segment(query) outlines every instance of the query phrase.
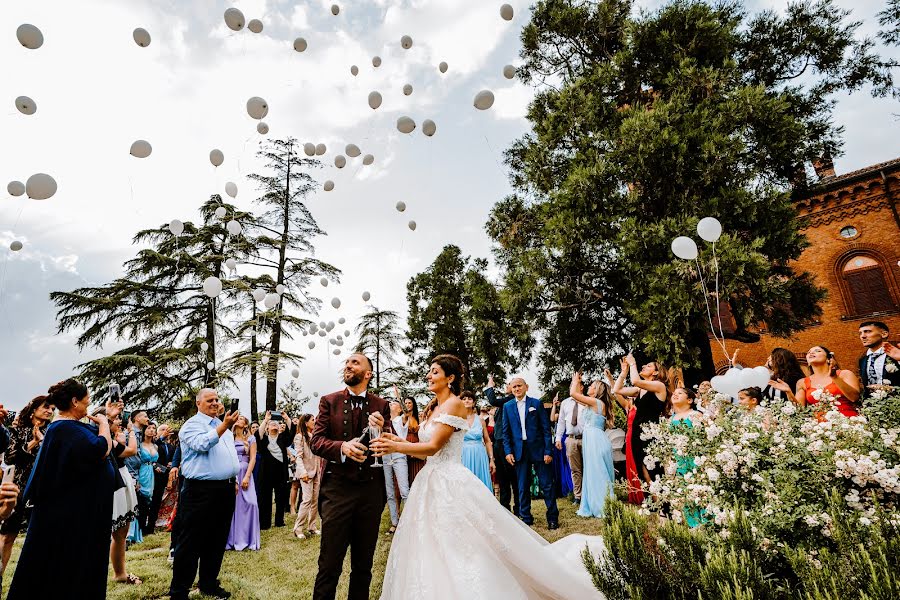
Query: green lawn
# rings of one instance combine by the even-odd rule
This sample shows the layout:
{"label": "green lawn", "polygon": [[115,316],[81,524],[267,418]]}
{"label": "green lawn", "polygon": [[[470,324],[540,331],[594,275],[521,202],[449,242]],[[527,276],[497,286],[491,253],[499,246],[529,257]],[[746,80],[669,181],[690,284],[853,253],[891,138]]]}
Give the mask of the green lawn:
{"label": "green lawn", "polygon": [[[310,598],[315,577],[319,546],[318,537],[300,541],[293,537],[288,526],[263,532],[261,550],[257,552],[226,552],[221,577],[223,587],[232,592],[234,600],[293,600]],[[166,598],[172,570],[167,560],[169,536],[166,532],[146,537],[143,543],[130,549],[127,554],[128,571],[142,578],[144,583],[138,586],[119,584],[110,579],[107,598],[121,600]],[[560,529],[552,532],[546,529],[544,502],[536,499],[531,505],[535,520],[535,530],[551,542],[571,533],[579,532],[593,535],[600,534],[601,521],[576,517],[573,505],[568,500],[560,500]],[[375,556],[371,598],[379,597],[392,537],[384,534],[390,525],[386,509],[382,521],[382,530]],[[4,595],[13,575],[22,537],[20,537],[4,578]],[[338,591],[338,598],[346,598],[348,563]],[[195,593],[198,600],[203,597]]]}

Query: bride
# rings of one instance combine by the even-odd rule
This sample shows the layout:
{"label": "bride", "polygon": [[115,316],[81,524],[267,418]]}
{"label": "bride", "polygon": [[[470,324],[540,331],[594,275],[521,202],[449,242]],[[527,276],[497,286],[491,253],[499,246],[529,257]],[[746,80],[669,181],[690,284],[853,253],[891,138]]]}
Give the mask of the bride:
{"label": "bride", "polygon": [[461,463],[462,443],[467,428],[466,410],[458,396],[463,386],[464,368],[460,359],[451,355],[439,355],[433,360],[427,378],[428,386],[435,398],[426,410],[419,433],[420,442],[412,444],[388,432],[372,442],[371,449],[377,454],[403,453],[418,458],[428,459],[409,495],[389,555],[381,600],[440,599],[488,599],[559,600],[602,598],[602,594],[595,589],[580,555],[587,546],[595,556],[604,550],[601,538],[575,534],[550,544],[500,505],[480,480]]}

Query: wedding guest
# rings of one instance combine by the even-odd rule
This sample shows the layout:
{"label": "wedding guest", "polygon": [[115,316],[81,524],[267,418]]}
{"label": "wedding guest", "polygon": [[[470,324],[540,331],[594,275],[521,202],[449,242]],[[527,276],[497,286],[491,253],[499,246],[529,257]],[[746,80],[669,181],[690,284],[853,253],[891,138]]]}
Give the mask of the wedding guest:
{"label": "wedding guest", "polygon": [[165,528],[170,531],[173,518],[173,514],[177,503],[178,479],[178,469],[176,468],[175,457],[179,455],[178,436],[178,430],[171,429],[168,437],[171,448],[171,457],[168,466],[168,471],[165,482],[163,484],[164,489],[156,522],[156,526]]}
{"label": "wedding guest", "polygon": [[169,440],[171,431],[168,424],[158,424],[155,443],[157,448],[158,458],[153,466],[154,476],[153,492],[149,508],[149,514],[144,531],[144,535],[152,534],[160,519],[159,515],[164,494],[167,488],[172,459],[174,455],[175,447]]}
{"label": "wedding guest", "polygon": [[226,545],[226,550],[232,550],[241,551],[246,549],[259,550],[261,533],[260,529],[258,501],[253,480],[253,469],[257,456],[257,441],[251,434],[247,418],[239,415],[232,429],[235,449],[240,463],[240,468],[237,479],[239,488],[236,496],[234,513],[232,518],[230,531]]}
{"label": "wedding guest", "polygon": [[712,385],[711,381],[705,380],[700,383],[697,388],[697,395],[702,396],[706,394],[712,390]]}
{"label": "wedding guest", "polygon": [[[144,436],[138,446],[137,465],[136,487],[138,498],[138,518],[133,520],[126,540],[131,544],[141,543],[146,529],[146,521],[151,518],[149,508],[153,493],[154,479],[154,471],[153,466],[158,458],[158,450],[153,440],[156,433],[156,423],[148,423],[144,429]],[[135,462],[128,463],[129,458],[125,462],[133,466]]]}
{"label": "wedding guest", "polygon": [[[401,453],[395,453],[381,457],[384,471],[386,495],[391,521],[391,526],[387,533],[391,535],[395,533],[399,518],[401,503],[405,503],[409,492],[409,469],[406,455]],[[406,440],[408,433],[402,419],[403,407],[399,399],[399,392],[395,387],[394,393],[396,397],[389,402],[391,422],[395,434]]]}
{"label": "wedding guest", "polygon": [[865,399],[869,396],[874,386],[881,385],[900,386],[900,352],[887,341],[890,335],[888,326],[884,323],[879,321],[866,321],[859,326],[859,337],[867,352],[859,360],[859,369],[861,384],[861,398]]}
{"label": "wedding guest", "polygon": [[[19,487],[13,482],[10,481],[0,484],[0,526],[11,515],[15,508],[20,495]],[[0,589],[2,589],[2,583],[3,575],[0,571]]]}
{"label": "wedding guest", "polygon": [[218,580],[235,506],[237,477],[240,467],[231,430],[239,415],[238,411],[226,412],[222,420],[217,417],[222,406],[214,389],[203,388],[196,395],[198,413],[186,421],[178,436],[182,454],[180,471],[184,478],[180,493],[178,509],[178,533],[174,549],[173,573],[169,592],[172,600],[186,600],[199,568],[198,587],[201,593],[219,598],[228,598],[231,594],[223,589]]}
{"label": "wedding guest", "polygon": [[134,480],[138,496],[138,517],[132,524],[128,539],[130,543],[142,542],[143,536],[135,530],[136,525],[142,533],[141,524],[146,522],[150,509],[150,496],[141,493],[140,472],[142,461],[140,450],[144,440],[144,430],[150,422],[146,410],[140,409],[132,412],[130,418],[135,436],[137,437],[138,453],[125,459],[125,464]]}
{"label": "wedding guest", "polygon": [[295,442],[294,446],[297,451],[297,459],[295,477],[301,484],[301,497],[293,530],[294,535],[299,539],[304,539],[309,535],[320,535],[321,532],[317,524],[318,516],[318,501],[321,478],[320,470],[321,459],[312,452],[310,440],[316,421],[315,416],[310,414],[303,414],[298,421],[298,432],[295,436]]}
{"label": "wedding guest", "polygon": [[463,437],[462,464],[475,474],[493,494],[493,484],[491,478],[496,469],[495,460],[493,453],[493,448],[483,421],[477,411],[475,395],[470,391],[464,391],[460,396],[467,413],[467,421],[469,428]]}
{"label": "wedding guest", "polygon": [[255,421],[252,421],[250,425],[250,434],[256,437],[256,435],[259,429],[259,423]]}
{"label": "wedding guest", "polygon": [[[48,427],[24,494],[24,500],[33,505],[29,526],[7,597],[8,600],[33,600],[38,589],[42,598],[71,598],[74,589],[81,598],[101,599],[106,597],[107,577],[110,546],[110,519],[113,512],[113,495],[115,480],[115,468],[108,458],[112,445],[107,415],[88,416],[90,396],[86,387],[77,380],[69,379],[50,387],[47,401],[58,409],[58,418]],[[119,406],[107,404],[107,414],[113,418],[119,414]],[[81,422],[86,417],[98,427]]]}
{"label": "wedding guest", "polygon": [[834,397],[835,407],[841,414],[849,417],[858,415],[855,405],[860,396],[860,386],[858,377],[849,370],[839,370],[833,353],[824,346],[819,345],[811,347],[807,354],[807,363],[813,374],[799,381],[797,385],[796,396],[797,402],[800,406],[815,405],[820,401],[816,392],[826,391]]}
{"label": "wedding guest", "polygon": [[742,389],[738,392],[738,405],[748,411],[753,411],[763,399],[763,394],[759,387],[753,386],[753,387]]}
{"label": "wedding guest", "polygon": [[[630,354],[621,361],[622,369],[613,389],[613,393],[633,399],[633,411],[629,411],[628,434],[626,441],[626,475],[629,488],[629,502],[643,503],[642,484],[649,484],[656,470],[648,468],[644,461],[646,454],[646,441],[641,439],[642,428],[644,424],[658,422],[661,417],[669,411],[670,403],[670,393],[667,370],[655,361],[648,362],[638,369],[635,358]],[[632,386],[624,387],[625,374],[630,374]]]}
{"label": "wedding guest", "polygon": [[[416,444],[419,440],[418,436],[419,424],[419,409],[418,405],[413,398],[406,398],[404,402],[405,406],[405,410],[403,414],[402,423],[407,432],[406,440]],[[425,465],[425,460],[415,457],[407,456],[408,472],[408,482],[411,489],[416,476]]]}
{"label": "wedding guest", "polygon": [[613,488],[615,477],[611,444],[604,431],[613,424],[614,419],[611,392],[602,380],[595,380],[590,386],[586,395],[582,393],[583,387],[580,373],[574,372],[570,386],[570,397],[585,409],[581,413],[583,424],[583,440],[582,449],[584,474],[582,482],[581,500],[577,514],[583,517],[605,517],[605,505],[608,498],[613,495]]}
{"label": "wedding guest", "polygon": [[[504,395],[498,396],[495,390],[495,382],[493,376],[491,375],[483,392],[489,404],[497,409],[495,416],[495,432],[493,452],[495,457],[505,457],[506,453],[504,445],[504,405],[514,399],[508,384]],[[496,476],[498,487],[498,495],[500,504],[505,508],[512,511],[515,516],[520,516],[519,496],[517,490],[517,475],[514,467],[505,460],[500,460],[497,465]]]}
{"label": "wedding guest", "polygon": [[555,432],[555,446],[557,450],[564,453],[570,469],[575,504],[577,505],[581,502],[582,492],[583,467],[582,450],[585,417],[579,403],[571,396],[570,396],[561,402]]}
{"label": "wedding guest", "polygon": [[772,373],[771,380],[762,392],[763,397],[771,400],[778,399],[785,399],[796,403],[794,391],[799,381],[805,377],[801,365],[793,352],[784,348],[774,348],[765,365]]}
{"label": "wedding guest", "polygon": [[23,494],[49,423],[53,416],[55,407],[49,402],[48,396],[41,395],[31,400],[16,416],[9,431],[9,441],[4,460],[5,464],[13,466],[15,470],[13,481],[20,490],[20,496],[17,500],[15,510],[0,525],[0,542],[2,550],[2,568],[0,568],[0,577],[5,570],[16,539],[20,531],[27,528],[31,511],[21,496]]}
{"label": "wedding guest", "polygon": [[[294,433],[281,425],[285,422],[272,419],[271,411],[267,411],[257,436],[257,457],[261,464],[258,500],[261,530],[267,530],[272,527],[273,517],[272,508],[274,495],[275,510],[274,525],[282,528],[285,524],[284,519],[289,498],[288,483],[288,472],[289,454],[287,449],[293,442]],[[287,413],[282,412],[283,419],[290,419]]]}
{"label": "wedding guest", "polygon": [[[133,585],[140,585],[143,581],[135,575],[128,573],[126,566],[126,538],[130,530],[131,523],[137,518],[137,498],[135,484],[123,460],[138,454],[138,447],[131,420],[126,420],[126,430],[122,431],[122,420],[120,414],[109,422],[112,441],[111,456],[119,475],[113,495],[112,533],[109,556],[113,571],[113,579],[118,582]],[[106,414],[105,408],[99,408],[94,414]]]}
{"label": "wedding guest", "polygon": [[[694,423],[700,420],[703,416],[695,409],[696,395],[693,391],[683,387],[678,387],[671,395],[671,412],[669,422],[669,427],[676,430],[680,428],[693,429]],[[704,511],[692,503],[683,508],[683,515],[688,526],[693,528],[704,522]],[[676,454],[677,474],[683,477],[696,468],[694,456],[681,456]],[[755,392],[761,397],[760,388],[754,387]]]}

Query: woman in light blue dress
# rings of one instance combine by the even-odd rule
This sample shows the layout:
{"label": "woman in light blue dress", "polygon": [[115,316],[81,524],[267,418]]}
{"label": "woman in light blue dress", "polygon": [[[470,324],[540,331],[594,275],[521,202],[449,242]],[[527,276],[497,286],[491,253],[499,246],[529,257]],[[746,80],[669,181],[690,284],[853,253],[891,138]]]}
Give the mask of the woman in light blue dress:
{"label": "woman in light blue dress", "polygon": [[[156,425],[152,423],[145,428],[143,443],[139,445],[138,454],[140,465],[137,475],[137,482],[139,486],[137,493],[143,496],[148,507],[152,497],[154,484],[154,471],[153,466],[158,458],[158,449],[152,441],[156,434]],[[139,518],[132,520],[127,541],[134,544],[143,542],[142,524]]]}
{"label": "woman in light blue dress", "polygon": [[466,391],[461,394],[461,399],[467,410],[467,420],[469,428],[464,437],[462,452],[462,464],[479,478],[492,493],[494,492],[491,476],[495,469],[493,454],[493,448],[488,435],[487,429],[478,413],[473,392]]}
{"label": "woman in light blue dress", "polygon": [[584,517],[605,517],[605,505],[607,498],[613,495],[613,487],[615,478],[611,444],[605,432],[607,425],[612,425],[612,397],[608,386],[600,380],[595,381],[588,389],[588,394],[584,395],[580,372],[575,372],[570,387],[570,395],[575,401],[589,409],[584,411],[584,426],[582,442],[582,457],[583,471],[581,503],[577,515]]}

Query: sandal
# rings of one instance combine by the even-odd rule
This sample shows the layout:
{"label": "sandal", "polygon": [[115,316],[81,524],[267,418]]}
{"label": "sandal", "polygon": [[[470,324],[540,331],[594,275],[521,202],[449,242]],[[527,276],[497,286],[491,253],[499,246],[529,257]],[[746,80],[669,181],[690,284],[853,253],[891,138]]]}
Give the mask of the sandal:
{"label": "sandal", "polygon": [[144,582],[139,578],[132,574],[128,574],[124,580],[115,580],[116,582],[125,584],[130,585],[140,585]]}
{"label": "sandal", "polygon": [[395,534],[396,530],[396,526],[392,526],[388,531],[387,533],[388,535],[392,535]]}

